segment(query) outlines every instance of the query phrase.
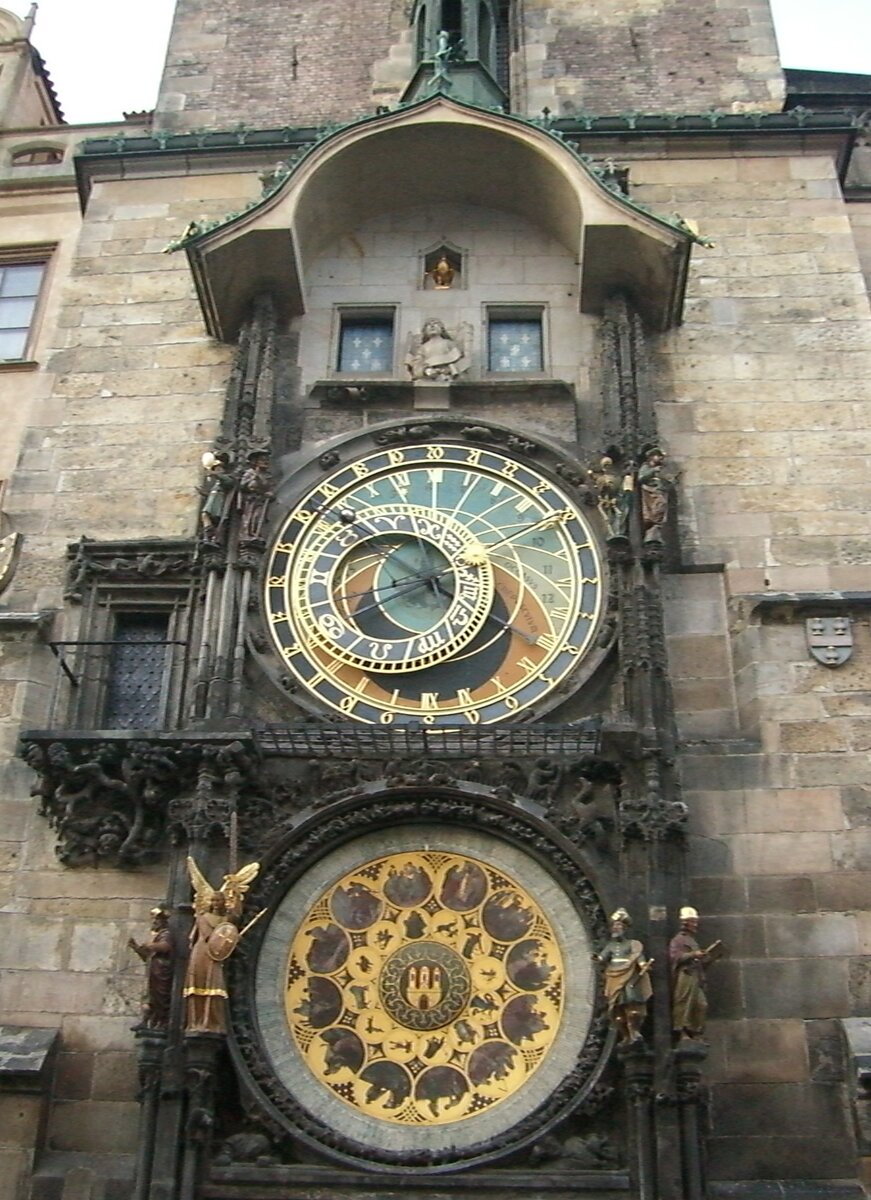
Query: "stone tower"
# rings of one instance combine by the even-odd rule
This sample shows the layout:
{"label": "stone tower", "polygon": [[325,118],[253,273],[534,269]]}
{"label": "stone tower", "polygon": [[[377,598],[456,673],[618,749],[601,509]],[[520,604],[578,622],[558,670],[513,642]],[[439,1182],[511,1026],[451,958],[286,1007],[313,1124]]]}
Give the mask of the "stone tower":
{"label": "stone tower", "polygon": [[179,0],[157,111],[159,125],[172,130],[231,125],[240,121],[251,126],[342,122],[400,98],[422,49],[417,31],[422,18],[431,30],[453,28],[467,41],[486,7],[498,58],[498,70],[513,112],[535,117],[545,108],[557,116],[632,112],[779,111],[784,91],[769,6],[747,0],[635,0],[589,5],[572,0],[487,1],[458,0],[412,5],[396,0],[375,0],[371,3],[264,4],[259,12],[235,0]]}

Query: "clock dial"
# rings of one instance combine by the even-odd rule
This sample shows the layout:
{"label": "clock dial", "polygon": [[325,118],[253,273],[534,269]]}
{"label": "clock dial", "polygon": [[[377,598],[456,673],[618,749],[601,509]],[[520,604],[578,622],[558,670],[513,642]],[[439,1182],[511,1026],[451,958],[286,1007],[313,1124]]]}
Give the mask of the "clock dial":
{"label": "clock dial", "polygon": [[599,620],[602,592],[600,561],[591,531],[579,509],[540,471],[500,451],[446,442],[377,450],[337,470],[303,497],[283,523],[267,564],[265,599],[271,636],[291,675],[325,705],[359,721],[387,725],[421,721],[431,725],[491,723],[510,718],[550,695],[590,646]]}

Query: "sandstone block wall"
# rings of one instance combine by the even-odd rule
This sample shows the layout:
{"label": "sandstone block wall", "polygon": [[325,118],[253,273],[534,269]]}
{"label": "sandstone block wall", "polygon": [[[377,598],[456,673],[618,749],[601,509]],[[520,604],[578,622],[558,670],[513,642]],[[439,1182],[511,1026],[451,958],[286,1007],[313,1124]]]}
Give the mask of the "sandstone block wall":
{"label": "sandstone block wall", "polygon": [[[768,4],[763,0],[612,0],[592,6],[575,0],[523,0],[511,7],[511,111],[535,115],[545,106],[559,116],[581,113],[742,111],[746,109],[780,110],[784,91]],[[166,129],[229,128],[241,122],[253,127],[344,122],[398,99],[414,70],[408,6],[398,0],[345,3],[333,0],[255,8],[238,0],[179,0],[157,109],[159,125]]]}
{"label": "sandstone block wall", "polygon": [[[857,613],[857,647],[852,664],[833,672],[807,658],[800,619],[770,615],[753,597],[775,592],[867,589],[869,477],[868,367],[871,362],[871,319],[854,232],[828,157],[808,152],[649,157],[624,145],[638,199],[695,220],[716,245],[694,254],[684,326],[654,340],[663,443],[679,479],[683,550],[688,566],[712,570],[668,577],[667,633],[681,732],[688,747],[680,765],[692,829],[689,899],[708,915],[706,934],[726,941],[730,958],[712,968],[713,1174],[744,1177],[763,1162],[769,1175],[849,1176],[854,1168],[840,1113],[844,1070],[834,1021],[871,1005],[871,931],[866,874],[871,862],[867,759],[871,722],[868,614]],[[51,293],[42,371],[34,374],[33,408],[6,510],[30,538],[9,603],[16,608],[60,607],[66,542],[83,533],[96,538],[189,534],[196,528],[198,459],[217,431],[233,349],[207,339],[184,256],[161,253],[194,216],[224,214],[258,192],[255,175],[213,175],[98,184],[77,239],[65,234],[70,273]],[[5,912],[0,1006],[7,1021],[60,1028],[63,1037],[47,1143],[58,1150],[129,1151],[136,1135],[130,1026],[137,1010],[142,966],[124,948],[130,932],[142,936],[149,906],[165,891],[161,870],[134,875],[57,869],[51,837],[29,796],[30,774],[12,755],[18,729],[43,724],[52,666],[47,649],[23,634],[4,642],[0,659],[0,736],[3,828],[0,885]],[[435,230],[432,214],[367,229],[360,245],[394,264],[395,277],[373,285],[351,243],[321,260],[314,306],[295,332],[306,335],[301,398],[329,358],[328,316],[334,303],[356,299],[420,301],[418,316],[429,312],[431,293],[419,294],[409,275],[420,239],[478,243],[482,269],[508,258],[564,260],[507,221],[490,232],[459,213],[456,226]],[[520,286],[567,288],[557,364],[584,390],[595,353],[592,319],[576,315],[560,265],[556,273],[519,284],[516,271],[471,279],[463,304],[517,301]],[[521,402],[473,414],[571,438],[574,408]],[[320,437],[395,413],[310,409],[305,436]],[[831,1152],[823,1163],[809,1155],[809,1131],[830,1137]],[[76,610],[69,609],[55,636],[72,635]]]}
{"label": "sandstone block wall", "polygon": [[[197,528],[199,456],[212,442],[220,420],[231,348],[215,344],[205,335],[185,257],[161,252],[194,216],[232,211],[260,190],[255,174],[97,185],[82,226],[72,198],[39,228],[57,230],[58,243],[38,345],[39,371],[0,374],[3,415],[0,450],[10,467],[19,462],[5,503],[10,526],[26,534],[24,553],[4,605],[21,612],[56,608],[61,614],[49,632],[56,638],[75,637],[79,610],[62,602],[67,543],[83,534],[96,538],[189,535]],[[4,632],[0,645],[0,848],[0,1010],[6,1023],[57,1028],[61,1039],[44,1143],[48,1150],[132,1154],[137,1131],[136,1071],[130,1027],[138,1017],[143,965],[126,947],[127,938],[147,933],[150,907],[166,894],[163,868],[135,872],[60,868],[54,852],[54,839],[30,794],[33,775],[16,756],[21,729],[45,727],[57,667],[46,646],[29,631]],[[0,238],[17,245],[33,231],[10,198],[0,208]],[[11,1169],[27,1169],[24,1132],[7,1155]]]}
{"label": "sandstone block wall", "polygon": [[[346,121],[374,109],[375,70],[388,77],[387,60],[401,51],[401,43],[407,40],[406,6],[398,0],[328,0],[256,7],[234,0],[181,0],[177,8],[158,105],[158,122],[165,128],[231,128],[241,121],[251,127],[321,124],[328,121]],[[410,52],[401,74],[409,78]]]}
{"label": "sandstone block wall", "polygon": [[67,281],[59,281],[55,343],[46,349],[45,370],[39,375],[39,407],[26,434],[25,449],[33,452],[26,469],[17,472],[6,504],[11,520],[30,535],[29,548],[15,582],[15,595],[20,605],[50,605],[59,603],[64,544],[83,534],[100,538],[188,535],[196,529],[198,457],[213,439],[221,414],[231,348],[213,343],[205,333],[185,255],[162,252],[196,215],[224,215],[260,192],[255,174],[243,177],[227,176],[98,184],[93,191]]}
{"label": "sandstone block wall", "polygon": [[[871,969],[867,875],[869,856],[869,633],[867,608],[853,610],[856,645],[851,663],[834,671],[811,659],[805,643],[804,614],[793,606],[765,607],[765,594],[867,591],[870,548],[867,526],[871,325],[857,244],[831,163],[811,154],[632,163],[639,198],[697,219],[716,247],[695,252],[684,326],[660,340],[660,417],[666,447],[678,472],[687,560],[723,570],[670,577],[667,605],[668,645],[680,725],[686,744],[680,767],[692,825],[689,898],[705,914],[704,941],[722,936],[730,954],[710,972],[713,1105],[712,1174],[718,1178],[745,1178],[760,1170],[783,1177],[852,1175],[854,1152],[843,1122],[844,1059],[836,1019],[869,1012]],[[828,1138],[825,1157],[813,1151],[809,1136]]]}
{"label": "sandstone block wall", "polygon": [[534,114],[546,106],[559,116],[581,113],[662,112],[742,111],[747,108],[779,111],[784,93],[769,5],[751,0],[632,0],[628,2],[587,5],[571,0],[525,0],[517,9],[520,43],[514,54],[515,110]]}
{"label": "sandstone block wall", "polygon": [[[565,381],[585,397],[589,394],[591,366],[595,363],[596,321],[578,312],[578,267],[575,259],[562,245],[516,215],[469,206],[437,204],[380,216],[349,232],[323,253],[307,274],[308,312],[291,324],[300,337],[301,394],[306,395],[316,381],[336,376],[339,316],[346,306],[395,305],[394,352],[396,377],[409,379],[405,359],[425,320],[435,318],[468,337],[467,353],[470,365],[463,379],[509,378],[489,373],[487,338],[487,308],[502,305],[529,306],[529,314],[541,314],[545,369],[526,378],[545,375]],[[425,286],[424,253],[445,242],[462,248],[463,268],[452,289],[438,290]],[[546,409],[538,419],[548,421]],[[523,376],[510,377],[523,383]]]}

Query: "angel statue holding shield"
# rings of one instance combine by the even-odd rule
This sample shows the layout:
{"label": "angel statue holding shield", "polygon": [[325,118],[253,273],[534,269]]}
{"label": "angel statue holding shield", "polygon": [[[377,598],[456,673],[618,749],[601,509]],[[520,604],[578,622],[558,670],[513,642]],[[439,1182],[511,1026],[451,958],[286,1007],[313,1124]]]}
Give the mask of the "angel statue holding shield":
{"label": "angel statue holding shield", "polygon": [[187,863],[193,889],[195,917],[190,936],[190,950],[183,990],[185,1001],[185,1033],[227,1033],[226,1001],[227,995],[223,965],[235,949],[241,935],[237,923],[241,913],[245,894],[259,871],[259,863],[249,863],[236,872],[225,875],[220,889],[215,890],[203,876],[192,857],[188,857]]}

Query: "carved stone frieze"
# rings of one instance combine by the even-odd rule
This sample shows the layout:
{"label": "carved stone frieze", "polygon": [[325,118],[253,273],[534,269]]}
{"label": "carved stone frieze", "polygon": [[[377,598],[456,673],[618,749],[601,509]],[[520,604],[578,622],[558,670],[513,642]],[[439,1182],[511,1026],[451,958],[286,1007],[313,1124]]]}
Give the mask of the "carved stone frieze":
{"label": "carved stone frieze", "polygon": [[30,793],[40,798],[40,811],[57,835],[56,853],[63,864],[69,866],[96,865],[101,862],[119,866],[138,866],[158,858],[165,836],[167,807],[171,799],[192,780],[196,753],[193,749],[170,751],[144,741],[74,745],[60,740],[49,743],[30,742],[24,744],[23,758],[39,775]]}
{"label": "carved stone frieze", "polygon": [[664,799],[659,766],[652,757],[640,767],[594,754],[471,758],[416,757],[382,760],[366,757],[304,756],[263,758],[248,738],[229,735],[193,741],[173,734],[149,739],[64,737],[39,733],[23,745],[22,756],[38,775],[31,792],[40,799],[40,811],[57,835],[57,855],[66,866],[107,865],[130,868],[158,859],[169,844],[229,838],[232,814],[237,814],[239,847],[256,857],[282,840],[297,823],[300,812],[338,805],[381,787],[479,787],[508,802],[520,798],[537,805],[550,824],[575,845],[608,857],[617,854],[622,841],[637,839],[653,841],[682,834],[687,812],[681,801]]}
{"label": "carved stone frieze", "polygon": [[57,835],[57,857],[66,866],[93,866],[103,863],[118,867],[136,867],[159,858],[169,840],[194,840],[215,835],[228,836],[232,811],[251,816],[245,823],[250,827],[273,805],[269,797],[262,794],[257,760],[238,738],[189,742],[177,739],[61,739],[45,735],[23,743],[22,756],[38,775],[30,793],[40,799],[40,811]]}
{"label": "carved stone frieze", "polygon": [[140,539],[133,541],[98,541],[83,537],[67,548],[68,566],[64,598],[75,603],[81,602],[85,591],[97,581],[111,584],[133,582],[148,584],[171,580],[177,582],[192,578],[195,567],[194,542],[184,539]]}
{"label": "carved stone frieze", "polygon": [[462,760],[435,758],[392,759],[384,763],[362,758],[298,760],[293,775],[285,775],[280,783],[263,788],[278,815],[272,822],[257,822],[261,843],[249,842],[250,849],[256,852],[281,840],[298,811],[306,807],[321,808],[359,794],[380,779],[390,787],[413,786],[448,786],[459,783],[485,786],[504,798],[524,797],[540,805],[556,828],[578,845],[591,844],[600,850],[612,849],[611,840],[617,823],[615,806],[622,776],[618,765],[590,754],[582,757],[558,756],[528,758],[470,758]]}
{"label": "carved stone frieze", "polygon": [[618,826],[623,839],[650,842],[670,840],[680,841],[686,836],[688,812],[687,805],[677,797],[666,794],[664,765],[659,756],[649,752],[643,763],[643,781],[637,790],[629,789],[621,796],[617,806]]}
{"label": "carved stone frieze", "polygon": [[530,1158],[531,1164],[545,1164],[552,1169],[580,1171],[604,1171],[617,1169],[619,1162],[618,1151],[609,1138],[601,1134],[593,1133],[585,1136],[578,1133],[566,1132],[562,1136],[551,1134],[544,1137],[533,1148]]}

